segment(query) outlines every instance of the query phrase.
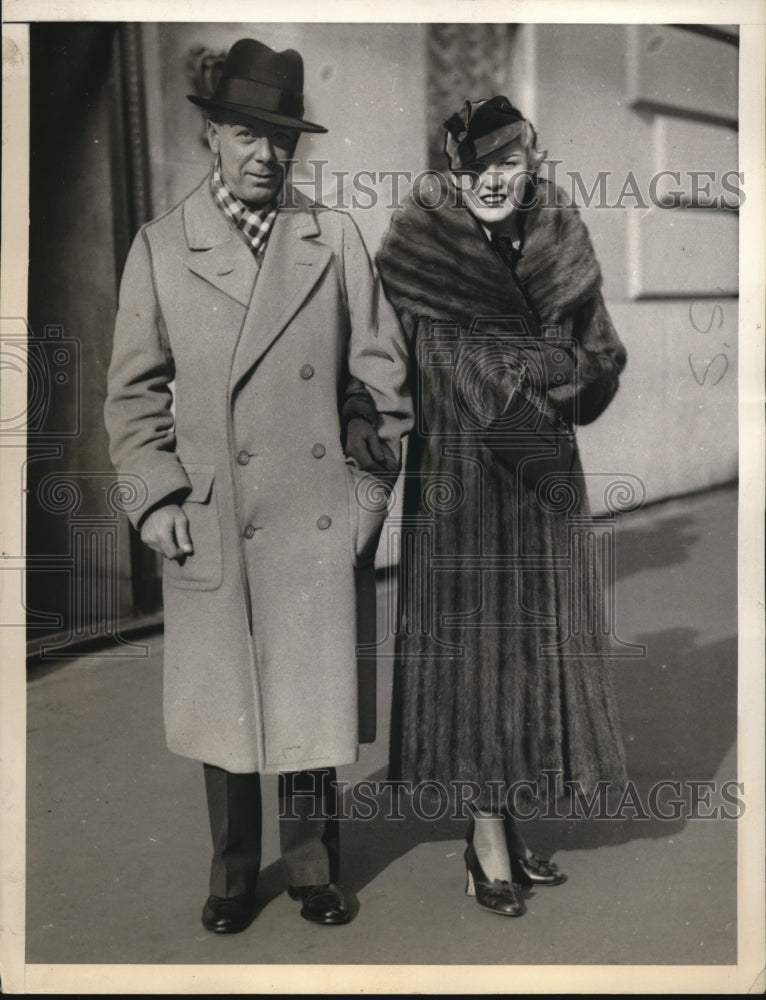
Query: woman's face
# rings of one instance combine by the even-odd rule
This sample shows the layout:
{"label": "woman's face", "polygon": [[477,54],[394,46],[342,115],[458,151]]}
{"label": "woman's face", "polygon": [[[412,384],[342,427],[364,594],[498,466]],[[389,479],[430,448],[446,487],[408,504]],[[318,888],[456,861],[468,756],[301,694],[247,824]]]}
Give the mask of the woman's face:
{"label": "woman's face", "polygon": [[488,229],[501,229],[508,224],[523,203],[526,186],[530,176],[528,153],[518,139],[495,151],[484,160],[471,165],[471,170],[455,175],[458,186],[463,190],[465,207]]}

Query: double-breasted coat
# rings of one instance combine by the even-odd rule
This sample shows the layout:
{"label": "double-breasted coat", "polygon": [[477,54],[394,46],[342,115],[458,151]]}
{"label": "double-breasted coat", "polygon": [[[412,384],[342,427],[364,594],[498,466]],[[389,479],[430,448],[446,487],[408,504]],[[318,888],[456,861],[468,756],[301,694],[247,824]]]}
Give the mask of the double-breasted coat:
{"label": "double-breasted coat", "polygon": [[182,562],[164,560],[164,715],[169,749],[232,771],[269,773],[342,765],[358,757],[357,614],[355,575],[372,557],[386,508],[375,482],[346,462],[341,443],[343,405],[350,380],[361,382],[376,405],[379,436],[396,451],[412,420],[405,347],[396,317],[382,293],[358,229],[347,214],[318,207],[291,189],[278,213],[260,266],[243,238],[214,203],[207,177],[182,203],[141,229],[132,246],[122,280],[105,412],[113,465],[139,487],[129,515],[135,525],[162,500],[182,499],[195,552]]}

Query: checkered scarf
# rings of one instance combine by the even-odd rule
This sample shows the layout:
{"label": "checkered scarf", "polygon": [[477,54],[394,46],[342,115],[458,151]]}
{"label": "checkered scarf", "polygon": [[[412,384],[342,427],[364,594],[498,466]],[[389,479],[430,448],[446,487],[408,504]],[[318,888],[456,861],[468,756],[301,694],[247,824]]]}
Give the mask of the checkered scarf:
{"label": "checkered scarf", "polygon": [[221,173],[220,158],[216,158],[211,178],[211,190],[218,205],[227,217],[232,220],[245,237],[256,257],[262,256],[278,210],[277,204],[273,203],[258,211],[253,211],[230,191],[223,180]]}

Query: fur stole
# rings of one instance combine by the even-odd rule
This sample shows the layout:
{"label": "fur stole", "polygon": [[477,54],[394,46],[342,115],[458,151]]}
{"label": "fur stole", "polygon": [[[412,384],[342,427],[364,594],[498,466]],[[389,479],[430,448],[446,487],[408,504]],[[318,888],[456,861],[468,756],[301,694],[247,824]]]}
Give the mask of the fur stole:
{"label": "fur stole", "polygon": [[532,332],[539,326],[533,318],[535,310],[544,325],[558,325],[597,293],[601,283],[601,272],[585,225],[575,207],[566,201],[564,193],[546,180],[538,182],[535,204],[524,212],[523,254],[516,266],[516,274],[523,288],[519,288],[506,266],[494,252],[477,221],[460,202],[460,196],[446,176],[434,173],[421,185],[417,199],[411,195],[393,217],[390,228],[376,259],[386,293],[398,312],[469,326],[476,317],[524,316]]}

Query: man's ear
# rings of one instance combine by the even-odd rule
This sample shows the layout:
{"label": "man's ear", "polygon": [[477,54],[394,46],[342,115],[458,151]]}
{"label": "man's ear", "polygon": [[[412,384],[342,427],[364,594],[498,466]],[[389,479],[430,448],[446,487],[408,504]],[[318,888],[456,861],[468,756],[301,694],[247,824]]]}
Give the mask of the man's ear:
{"label": "man's ear", "polygon": [[208,143],[212,152],[217,154],[220,150],[220,137],[219,126],[213,121],[208,119],[207,124],[207,135]]}

